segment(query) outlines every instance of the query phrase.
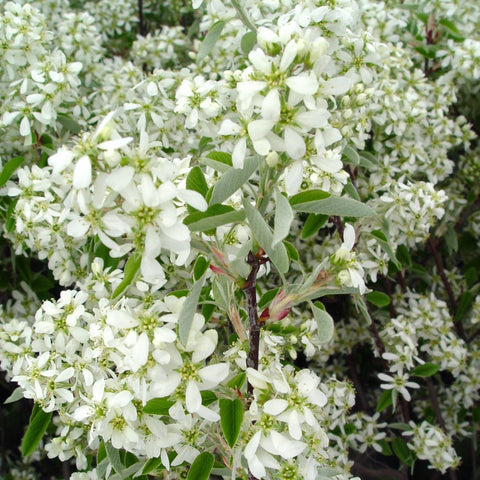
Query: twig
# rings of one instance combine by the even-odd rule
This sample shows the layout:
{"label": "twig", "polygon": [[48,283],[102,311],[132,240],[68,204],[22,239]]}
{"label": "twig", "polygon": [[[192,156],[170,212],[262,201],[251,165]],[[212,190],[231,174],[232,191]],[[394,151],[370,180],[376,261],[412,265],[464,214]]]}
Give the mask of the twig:
{"label": "twig", "polygon": [[369,414],[371,413],[371,409],[368,403],[367,398],[363,389],[362,384],[358,376],[354,359],[353,354],[345,355],[345,357],[349,366],[350,376],[353,382],[359,398],[361,407],[363,411]]}
{"label": "twig", "polygon": [[[440,277],[445,288],[449,299],[449,303],[450,311],[454,318],[457,308],[457,302],[451,286],[445,273],[442,261],[438,252],[437,245],[434,237],[430,236],[428,240],[428,243],[433,254],[434,258]],[[462,340],[466,341],[466,337],[461,320],[454,322],[454,327],[457,333]]]}
{"label": "twig", "polygon": [[143,13],[143,0],[138,0],[138,8],[139,28],[139,32],[141,36],[145,36],[146,30],[145,32],[145,27]]}
{"label": "twig", "polygon": [[[246,295],[247,301],[247,306],[250,330],[249,333],[249,352],[247,360],[247,366],[252,368],[258,370],[259,353],[260,327],[258,320],[256,293],[256,277],[261,264],[258,258],[250,251],[247,258],[247,262],[251,269],[248,277],[243,289]],[[253,386],[248,381],[248,387],[247,392],[250,397],[253,393]]]}

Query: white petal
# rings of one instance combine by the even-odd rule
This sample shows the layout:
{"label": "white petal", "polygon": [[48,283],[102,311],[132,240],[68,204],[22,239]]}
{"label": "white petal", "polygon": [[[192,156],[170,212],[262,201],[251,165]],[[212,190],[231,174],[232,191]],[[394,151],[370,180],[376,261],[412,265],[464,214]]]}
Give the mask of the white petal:
{"label": "white petal", "polygon": [[108,310],[106,317],[106,323],[118,329],[124,329],[131,328],[138,325],[138,319],[134,318],[128,313],[124,310]]}
{"label": "white petal", "polygon": [[285,82],[290,89],[299,94],[303,96],[313,95],[317,92],[318,88],[318,81],[314,73],[310,72],[309,74],[303,73],[299,75],[287,78]]}
{"label": "white petal", "polygon": [[73,186],[78,189],[86,188],[90,185],[92,178],[92,174],[91,163],[90,159],[87,155],[83,155],[77,162],[74,169],[73,176]]}
{"label": "white petal", "polygon": [[286,147],[287,152],[292,159],[296,160],[301,158],[305,155],[306,149],[305,143],[302,137],[296,131],[289,127],[285,128],[284,136]]}
{"label": "white petal", "polygon": [[232,163],[234,168],[239,169],[243,168],[246,154],[246,138],[242,136],[236,144],[233,150],[232,155]]}
{"label": "white petal", "polygon": [[295,58],[297,54],[298,50],[297,45],[295,40],[291,40],[286,46],[284,50],[280,64],[280,70],[282,71],[286,71],[286,70],[291,64]]}
{"label": "white petal", "polygon": [[67,234],[72,237],[77,238],[83,237],[88,231],[91,225],[83,218],[77,218],[69,223],[67,226]]}
{"label": "white petal", "polygon": [[261,119],[259,120],[255,120],[249,123],[247,128],[250,137],[253,141],[258,140],[264,138],[267,133],[272,129],[276,122],[271,120],[265,120]]}
{"label": "white petal", "polygon": [[234,122],[229,119],[225,119],[222,123],[218,132],[221,135],[234,135],[239,133],[241,129],[240,125]]}
{"label": "white petal", "polygon": [[211,383],[211,382],[215,382],[215,384],[218,384],[224,380],[228,376],[229,370],[229,365],[225,363],[221,363],[219,364],[215,364],[204,367],[198,371],[198,375],[203,381]]}
{"label": "white petal", "polygon": [[285,182],[287,194],[290,196],[295,195],[298,191],[301,185],[303,178],[303,163],[301,160],[296,162],[290,167],[286,173],[286,177]]}
{"label": "white petal", "polygon": [[262,111],[261,109],[263,119],[267,120],[271,120],[277,122],[280,117],[281,104],[280,103],[279,93],[277,89],[272,89],[266,96],[263,101],[262,106]]}
{"label": "white petal", "polygon": [[350,88],[352,84],[352,80],[344,76],[339,76],[341,77],[336,77],[329,80],[325,82],[322,86],[322,93],[326,95],[342,95],[346,93]]}
{"label": "white petal", "polygon": [[192,190],[178,190],[177,196],[186,203],[191,206],[200,211],[204,211],[208,208],[208,204],[204,198],[199,192]]}
{"label": "white petal", "polygon": [[288,406],[288,401],[283,399],[271,399],[273,400],[269,400],[264,404],[263,408],[264,412],[270,415],[274,415],[275,416],[283,412]]}
{"label": "white petal", "polygon": [[187,411],[191,413],[198,412],[201,405],[202,399],[200,392],[197,385],[194,381],[190,380],[187,385],[185,397],[186,407]]}
{"label": "white petal", "polygon": [[21,121],[20,124],[20,133],[22,136],[26,136],[30,135],[30,123],[28,117],[24,116]]}

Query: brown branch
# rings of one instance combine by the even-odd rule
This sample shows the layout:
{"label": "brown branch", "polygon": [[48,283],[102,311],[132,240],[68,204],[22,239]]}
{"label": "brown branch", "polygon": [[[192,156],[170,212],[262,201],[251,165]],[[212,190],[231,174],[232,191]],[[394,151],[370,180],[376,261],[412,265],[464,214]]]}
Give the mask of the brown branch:
{"label": "brown branch", "polygon": [[143,0],[138,0],[138,10],[139,28],[139,32],[141,36],[145,36],[146,32],[144,21],[143,10]]}
{"label": "brown branch", "polygon": [[[435,263],[437,267],[439,275],[446,290],[449,300],[450,313],[455,317],[455,313],[457,309],[457,302],[454,293],[450,284],[446,276],[443,264],[438,251],[436,242],[434,236],[429,236],[428,243],[434,257]],[[458,335],[462,340],[466,341],[466,337],[461,320],[454,322],[454,327]]]}
{"label": "brown branch", "polygon": [[[258,321],[257,303],[256,296],[256,278],[261,264],[258,258],[250,251],[247,257],[247,262],[251,269],[246,282],[243,287],[247,300],[247,307],[249,322],[249,352],[247,360],[247,366],[252,368],[258,371],[259,352],[260,330],[261,326]],[[253,386],[248,382],[247,392],[250,397],[253,393]]]}
{"label": "brown branch", "polygon": [[354,386],[358,394],[358,397],[360,401],[360,405],[363,411],[371,415],[371,409],[368,403],[367,399],[357,372],[353,354],[345,355],[345,358],[349,366],[350,376],[354,384]]}

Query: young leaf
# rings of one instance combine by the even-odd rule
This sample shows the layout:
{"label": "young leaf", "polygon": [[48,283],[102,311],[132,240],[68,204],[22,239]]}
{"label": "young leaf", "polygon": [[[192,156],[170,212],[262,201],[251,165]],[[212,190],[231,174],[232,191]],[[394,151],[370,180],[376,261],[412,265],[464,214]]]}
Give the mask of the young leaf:
{"label": "young leaf", "polygon": [[474,299],[474,298],[473,294],[469,291],[464,291],[466,292],[463,292],[460,298],[458,303],[458,307],[454,317],[455,322],[456,321],[460,320],[471,305]]}
{"label": "young leaf", "polygon": [[424,377],[428,377],[432,376],[439,371],[439,365],[434,363],[424,363],[426,364],[419,365],[411,371],[408,373],[412,376]]}
{"label": "young leaf", "polygon": [[367,301],[378,307],[382,307],[386,306],[390,304],[390,298],[385,293],[377,291],[373,291],[369,293],[366,296]]}
{"label": "young leaf", "polygon": [[35,404],[31,415],[29,425],[21,444],[21,448],[22,456],[25,457],[33,453],[40,442],[51,420],[52,412],[47,413]]}
{"label": "young leaf", "polygon": [[226,24],[226,21],[217,21],[210,29],[203,41],[200,47],[197,57],[197,62],[200,62],[209,55],[219,38],[223,29]]}
{"label": "young leaf", "polygon": [[289,259],[294,261],[298,261],[300,257],[299,258],[299,254],[297,250],[293,244],[285,240],[284,239],[283,243],[287,251]]}
{"label": "young leaf", "polygon": [[391,405],[393,404],[392,390],[384,390],[382,394],[381,395],[376,408],[376,412],[380,413]]}
{"label": "young leaf", "polygon": [[115,471],[116,472],[120,474],[124,469],[125,468],[121,461],[119,451],[112,446],[109,442],[105,442],[105,448],[107,456],[112,466]]}
{"label": "young leaf", "polygon": [[357,308],[363,316],[367,322],[367,326],[371,325],[372,321],[368,308],[362,296],[360,295],[355,295],[353,298],[355,304]]}
{"label": "young leaf", "polygon": [[256,43],[257,39],[257,34],[253,31],[249,31],[242,36],[241,43],[241,48],[242,52],[246,55],[248,55],[253,48]]}
{"label": "young leaf", "polygon": [[193,190],[199,193],[205,198],[208,191],[208,186],[205,179],[203,172],[199,166],[194,166],[190,171],[187,177],[186,182],[186,189]]}
{"label": "young leaf", "polygon": [[143,413],[157,415],[168,415],[170,407],[176,402],[166,399],[168,398],[156,398],[149,400],[143,408]]}
{"label": "young leaf", "polygon": [[289,266],[289,258],[285,247],[283,243],[280,243],[273,247],[273,235],[269,227],[259,212],[248,201],[244,200],[244,206],[248,222],[254,236],[262,248],[263,248],[270,260],[281,273],[287,273]]}
{"label": "young leaf", "polygon": [[161,458],[157,457],[158,458],[150,458],[145,464],[142,470],[142,474],[147,474],[159,468],[164,469]]}
{"label": "young leaf", "polygon": [[348,162],[352,163],[354,165],[359,165],[360,163],[360,157],[357,151],[351,147],[349,146],[345,146],[342,153],[342,156],[346,158]]}
{"label": "young leaf", "polygon": [[405,245],[401,244],[397,248],[395,256],[402,266],[406,267],[410,267],[412,264],[411,258],[408,249]]}
{"label": "young leaf", "polygon": [[113,299],[119,296],[133,281],[140,267],[142,256],[134,252],[128,259],[125,265],[124,270],[124,277],[121,283],[117,287],[113,293],[112,296]]}
{"label": "young leaf", "polygon": [[247,373],[243,372],[234,376],[227,384],[228,387],[234,389],[241,389],[244,384],[246,380],[246,374]]}
{"label": "young leaf", "polygon": [[291,197],[290,202],[293,210],[310,213],[355,217],[370,216],[375,216],[375,211],[365,204],[349,198],[333,196],[320,190],[310,190],[298,194]]}
{"label": "young leaf", "polygon": [[238,399],[231,400],[227,399],[219,399],[221,428],[225,438],[230,447],[234,446],[238,437],[243,419],[243,407],[242,402]]}
{"label": "young leaf", "polygon": [[412,466],[415,460],[413,452],[409,449],[405,441],[400,437],[396,437],[392,442],[392,448],[395,454],[404,465]]}
{"label": "young leaf", "polygon": [[306,239],[312,236],[317,233],[320,228],[326,223],[328,219],[328,215],[316,214],[310,213],[305,223],[302,232],[302,239]]}
{"label": "young leaf", "polygon": [[273,238],[272,247],[274,247],[281,241],[288,236],[294,217],[292,209],[286,197],[282,195],[277,188],[275,191],[275,214]]}
{"label": "young leaf", "polygon": [[323,304],[319,302],[315,302],[312,308],[314,317],[316,321],[318,327],[317,334],[317,338],[320,343],[325,343],[331,340],[333,336],[334,332],[334,323],[332,318],[324,308]]}
{"label": "young leaf", "polygon": [[196,212],[189,215],[182,221],[192,232],[213,230],[219,226],[231,223],[240,222],[244,220],[245,216],[244,210],[235,210],[232,206],[216,204],[210,206],[205,212]]}
{"label": "young leaf", "polygon": [[210,199],[210,205],[221,203],[228,198],[247,182],[250,177],[257,168],[258,164],[258,160],[254,158],[250,158],[245,160],[244,168],[240,169],[232,169],[223,174],[216,183],[213,189],[212,195]]}
{"label": "young leaf", "polygon": [[22,387],[17,387],[12,393],[4,402],[4,404],[14,403],[15,402],[23,398],[23,394],[24,390]]}
{"label": "young leaf", "polygon": [[194,285],[183,304],[182,308],[179,315],[178,324],[178,332],[179,338],[183,345],[186,345],[193,320],[202,288],[205,280],[205,273]]}
{"label": "young leaf", "polygon": [[10,178],[15,171],[20,167],[25,160],[23,157],[14,157],[5,164],[0,174],[0,187],[6,184],[6,183]]}
{"label": "young leaf", "polygon": [[194,280],[197,281],[201,278],[207,269],[209,265],[208,261],[204,257],[200,255],[201,256],[198,256],[196,260],[193,268]]}
{"label": "young leaf", "polygon": [[187,476],[187,480],[208,480],[209,476],[214,464],[214,457],[211,453],[207,452],[203,452],[198,455],[195,459],[191,466]]}
{"label": "young leaf", "polygon": [[261,309],[265,308],[273,299],[276,295],[280,289],[280,287],[276,288],[268,291],[263,294],[260,299],[258,303],[258,308]]}

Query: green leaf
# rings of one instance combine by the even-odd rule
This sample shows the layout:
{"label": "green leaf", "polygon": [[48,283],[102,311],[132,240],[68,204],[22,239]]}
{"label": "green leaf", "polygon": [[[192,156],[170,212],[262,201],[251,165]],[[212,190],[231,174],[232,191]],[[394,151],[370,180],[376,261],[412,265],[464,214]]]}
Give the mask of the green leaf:
{"label": "green leaf", "polygon": [[184,302],[178,318],[178,332],[179,338],[183,345],[186,345],[193,320],[197,307],[200,295],[205,279],[205,273],[201,279],[196,282]]}
{"label": "green leaf", "polygon": [[367,322],[367,326],[371,325],[372,321],[368,308],[362,296],[360,295],[355,295],[353,298],[355,305]]}
{"label": "green leaf", "polygon": [[205,198],[208,191],[208,186],[203,173],[199,166],[194,166],[190,171],[187,177],[186,182],[186,189],[193,190],[199,193]]}
{"label": "green leaf", "polygon": [[287,251],[289,259],[294,261],[298,261],[299,259],[299,255],[297,250],[293,244],[285,240],[284,239],[283,243]]}
{"label": "green leaf", "polygon": [[51,420],[52,412],[46,413],[36,404],[35,404],[31,415],[28,428],[22,441],[21,448],[22,456],[26,457],[34,452],[41,440]]}
{"label": "green leaf", "polygon": [[349,146],[345,146],[342,153],[342,156],[347,159],[348,162],[353,164],[354,165],[359,165],[360,163],[360,157],[357,151],[353,148]]}
{"label": "green leaf", "polygon": [[469,291],[464,291],[466,292],[463,292],[460,298],[458,303],[458,307],[453,320],[457,321],[461,319],[470,307],[472,303],[474,298],[473,294]]}
{"label": "green leaf", "polygon": [[400,264],[406,267],[410,267],[412,264],[411,258],[408,249],[404,244],[397,246],[396,255],[395,255]]}
{"label": "green leaf", "polygon": [[373,291],[369,293],[366,296],[367,301],[379,307],[383,307],[389,305],[390,303],[390,298],[385,293],[377,291]]}
{"label": "green leaf", "polygon": [[274,247],[280,242],[288,236],[292,222],[293,222],[294,216],[292,209],[288,200],[284,195],[283,196],[277,188],[275,191],[275,213],[273,237],[272,247]]}
{"label": "green leaf", "polygon": [[282,242],[273,247],[273,235],[269,227],[258,210],[254,207],[245,199],[243,203],[249,225],[253,235],[264,250],[272,263],[273,263],[280,273],[287,273],[289,266],[289,259],[286,248]]}
{"label": "green leaf", "polygon": [[134,252],[128,259],[125,265],[124,270],[124,277],[121,283],[117,287],[113,293],[112,296],[113,299],[117,297],[124,292],[127,287],[132,283],[140,267],[142,256]]}
{"label": "green leaf", "polygon": [[235,210],[232,206],[216,204],[210,206],[206,211],[193,213],[184,218],[183,223],[193,232],[200,231],[200,232],[212,230],[218,227],[226,224],[240,222],[245,219],[245,210]]}
{"label": "green leaf", "polygon": [[318,327],[317,334],[317,338],[320,343],[325,343],[329,341],[333,338],[334,330],[334,322],[332,318],[325,309],[323,305],[319,302],[315,302],[315,303],[312,307],[314,317]]}
{"label": "green leaf", "polygon": [[389,456],[393,455],[393,453],[388,442],[384,439],[380,439],[382,440],[377,440],[377,442],[380,446],[382,451],[381,453],[385,456]]}
{"label": "green leaf", "polygon": [[264,293],[261,297],[258,303],[258,308],[261,309],[265,308],[275,297],[280,289],[280,287],[277,287]]}
{"label": "green leaf", "polygon": [[365,204],[349,198],[332,196],[324,191],[318,190],[310,190],[296,195],[290,198],[290,203],[294,210],[303,212],[330,215],[347,216],[351,217],[374,216],[375,211]]}
{"label": "green leaf", "polygon": [[163,415],[168,416],[170,407],[176,402],[169,400],[166,398],[155,398],[150,400],[149,400],[143,408],[143,413],[157,415]]}
{"label": "green leaf", "polygon": [[242,36],[241,43],[241,48],[242,52],[246,55],[248,55],[255,45],[257,41],[257,37],[256,32],[252,31],[249,31]]}
{"label": "green leaf", "polygon": [[66,115],[61,114],[57,114],[57,119],[62,126],[63,127],[68,131],[75,135],[81,132],[82,130],[82,126],[72,118]]}
{"label": "green leaf", "polygon": [[243,420],[243,414],[244,414],[242,402],[238,399],[231,400],[227,399],[220,399],[219,401],[220,415],[221,427],[225,438],[230,447],[234,446],[237,440]]}
{"label": "green leaf", "polygon": [[22,164],[25,160],[24,158],[19,156],[20,157],[15,157],[8,161],[4,166],[0,174],[0,187],[6,184],[6,182],[10,179],[12,175]]}
{"label": "green leaf", "polygon": [[158,469],[160,466],[160,469],[164,469],[161,458],[157,457],[158,458],[150,458],[145,464],[142,470],[142,474],[147,474],[153,471]]}
{"label": "green leaf", "polygon": [[202,405],[207,406],[211,404],[217,400],[217,395],[212,391],[207,390],[203,390],[199,393],[201,393],[202,401]]}
{"label": "green leaf", "polygon": [[15,208],[18,201],[19,197],[16,197],[11,200],[8,206],[7,212],[6,215],[6,219],[5,228],[8,233],[10,233],[14,231],[16,224]]}
{"label": "green leaf", "polygon": [[21,387],[17,387],[12,393],[4,402],[4,404],[14,403],[15,402],[23,398],[23,394],[25,390]]}
{"label": "green leaf", "polygon": [[249,158],[245,160],[244,168],[240,169],[232,169],[223,174],[218,180],[215,185],[210,200],[210,205],[222,202],[227,199],[243,185],[246,183],[258,166],[258,159],[254,158]]}
{"label": "green leaf", "polygon": [[196,260],[193,268],[194,280],[197,281],[201,278],[209,266],[209,263],[202,255],[198,256]]}
{"label": "green leaf", "polygon": [[113,468],[117,473],[121,474],[125,467],[124,466],[121,461],[119,451],[112,446],[109,442],[105,442],[105,448],[107,455],[108,458]]}
{"label": "green leaf", "polygon": [[96,457],[97,465],[101,463],[103,460],[107,458],[107,455],[105,446],[105,442],[102,440],[100,443],[98,448]]}
{"label": "green leaf", "polygon": [[226,21],[218,21],[213,24],[209,31],[202,42],[197,57],[197,61],[198,63],[208,56],[214,47],[220,36],[223,29],[226,24]]}
{"label": "green leaf", "polygon": [[326,223],[328,219],[328,215],[317,214],[311,213],[305,222],[302,232],[302,239],[306,239],[312,236],[317,233],[320,228]]}
{"label": "green leaf", "polygon": [[376,412],[380,413],[391,405],[393,404],[392,390],[384,390],[382,394],[381,395],[376,408]]}
{"label": "green leaf", "polygon": [[209,476],[214,464],[214,457],[211,453],[207,452],[203,452],[198,455],[192,464],[189,470],[186,480],[208,480]]}
{"label": "green leaf", "polygon": [[221,173],[224,173],[233,169],[231,155],[227,153],[218,151],[211,151],[206,157],[201,159],[200,162],[212,168]]}
{"label": "green leaf", "polygon": [[398,459],[404,464],[409,466],[413,465],[415,459],[412,451],[408,447],[405,441],[401,437],[397,437],[393,439],[391,446]]}
{"label": "green leaf", "polygon": [[409,375],[413,376],[424,377],[428,377],[432,376],[439,371],[440,366],[438,364],[432,363],[427,363],[420,365],[415,368],[411,371],[410,370]]}
{"label": "green leaf", "polygon": [[354,200],[361,201],[360,197],[357,190],[353,184],[352,183],[350,179],[349,179],[345,185],[344,188],[344,192],[354,199]]}
{"label": "green leaf", "polygon": [[453,225],[449,225],[447,230],[444,236],[446,243],[447,246],[450,253],[459,251],[458,250],[458,239],[457,234],[452,226]]}
{"label": "green leaf", "polygon": [[228,387],[234,389],[241,389],[244,384],[246,380],[246,374],[245,372],[241,372],[233,377],[227,384]]}

